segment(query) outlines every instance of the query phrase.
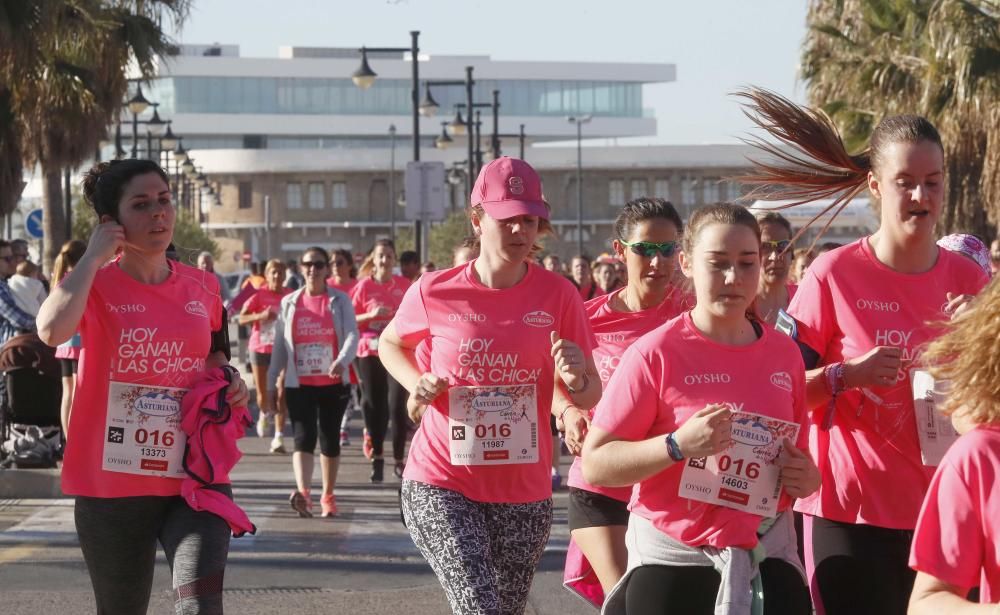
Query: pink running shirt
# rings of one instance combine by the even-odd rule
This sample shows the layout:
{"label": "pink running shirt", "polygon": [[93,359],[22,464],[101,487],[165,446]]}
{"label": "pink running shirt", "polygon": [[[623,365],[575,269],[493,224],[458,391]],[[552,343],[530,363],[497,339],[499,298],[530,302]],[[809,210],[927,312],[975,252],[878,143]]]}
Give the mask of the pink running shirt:
{"label": "pink running shirt", "polygon": [[966,590],[978,585],[980,589],[980,602],[986,605],[1000,601],[1000,491],[997,486],[1000,475],[1000,423],[980,426],[964,435],[949,449],[933,477],[916,526],[909,564],[914,569]]}
{"label": "pink running shirt", "polygon": [[82,348],[69,431],[73,434],[67,444],[62,472],[62,489],[65,494],[107,498],[150,495],[180,495],[180,479],[106,471],[102,469],[104,452],[110,382],[184,388],[203,370],[211,345],[211,333],[222,328],[222,304],[216,275],[175,262],[171,263],[172,272],[164,282],[155,285],[139,283],[121,270],[116,260],[101,268],[96,274],[80,324]]}
{"label": "pink running shirt", "polygon": [[[256,314],[270,309],[275,315],[278,315],[281,299],[292,290],[283,287],[277,292],[272,291],[265,286],[260,289],[244,304],[248,314]],[[250,351],[260,354],[271,354],[276,333],[276,319],[267,322],[257,321],[253,323],[249,343]]]}
{"label": "pink running shirt", "polygon": [[843,247],[821,255],[809,267],[787,312],[798,322],[798,341],[819,353],[819,366],[861,356],[879,345],[903,347],[903,364],[896,383],[886,387],[869,387],[867,396],[857,389],[838,395],[832,427],[828,430],[819,429],[826,404],[814,409],[814,421],[810,428],[810,450],[820,470],[823,484],[815,494],[796,503],[796,511],[837,521],[898,529],[913,529],[934,468],[922,465],[908,372],[921,364],[918,359],[924,345],[934,338],[936,329],[926,323],[945,321],[946,293],[975,295],[988,281],[981,269],[965,257],[939,248],[937,264],[922,274],[900,274],[881,263],[873,254],[867,237]]}
{"label": "pink running shirt", "polygon": [[[332,377],[328,375],[329,366],[337,355],[338,342],[329,306],[330,299],[325,293],[313,296],[303,290],[297,300],[292,326],[292,342],[294,346],[295,362],[298,370],[300,361],[313,357],[325,357],[319,367],[321,374],[306,375],[302,370],[297,372],[300,385],[307,386],[326,386],[341,383],[340,376]],[[303,369],[309,369],[303,365]]]}
{"label": "pink running shirt", "polygon": [[341,284],[337,284],[332,276],[326,280],[327,286],[333,288],[340,290],[350,296],[354,288],[359,281],[350,277],[347,282]]}
{"label": "pink running shirt", "polygon": [[[662,304],[637,312],[628,313],[613,311],[609,304],[612,297],[625,290],[620,289],[611,293],[597,297],[585,303],[585,309],[596,339],[593,355],[599,371],[603,388],[607,388],[609,382],[627,348],[643,335],[664,324],[682,312],[681,306],[683,299],[680,292],[672,288]],[[631,498],[632,487],[609,488],[591,485],[583,478],[581,457],[576,456],[569,472],[567,483],[570,487],[582,489],[626,502]],[[591,420],[595,413],[591,410]]]}
{"label": "pink running shirt", "polygon": [[379,306],[387,306],[390,310],[389,315],[359,324],[360,339],[357,353],[357,357],[378,356],[377,347],[377,340],[383,329],[392,319],[400,305],[404,294],[411,284],[407,278],[400,276],[393,275],[387,283],[382,284],[369,277],[358,281],[350,294],[356,314],[360,315],[368,312]]}
{"label": "pink running shirt", "polygon": [[451,386],[477,386],[535,384],[538,407],[538,462],[526,464],[494,465],[452,465],[449,452],[449,395],[443,393],[426,411],[413,438],[403,478],[455,491],[474,501],[494,503],[526,503],[551,498],[551,442],[550,419],[555,367],[551,354],[550,331],[556,331],[560,337],[576,342],[586,353],[592,352],[593,338],[577,289],[566,279],[530,263],[524,279],[509,289],[493,289],[482,286],[474,272],[475,260],[463,266],[423,274],[406,295],[394,321],[397,335],[408,341],[430,340],[430,372],[448,379]]}
{"label": "pink running shirt", "polygon": [[[624,440],[637,441],[675,431],[696,412],[713,403],[724,403],[736,410],[764,415],[801,424],[806,418],[804,404],[804,369],[800,351],[791,339],[765,326],[759,339],[746,346],[723,345],[708,339],[694,325],[688,311],[641,337],[626,351],[595,412],[594,425]],[[659,473],[638,483],[633,490],[629,508],[631,512],[648,520],[670,537],[691,546],[754,548],[758,540],[756,532],[762,520],[761,516],[717,505],[692,500],[678,495],[683,463],[676,463]],[[792,499],[783,492],[778,511],[788,510]],[[805,447],[804,426],[796,446]]]}

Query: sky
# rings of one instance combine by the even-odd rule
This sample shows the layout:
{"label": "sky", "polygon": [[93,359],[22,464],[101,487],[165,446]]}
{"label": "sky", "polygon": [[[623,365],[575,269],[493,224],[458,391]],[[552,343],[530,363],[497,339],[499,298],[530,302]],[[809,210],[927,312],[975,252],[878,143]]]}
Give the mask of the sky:
{"label": "sky", "polygon": [[488,2],[472,0],[196,0],[189,19],[172,33],[177,42],[239,44],[242,57],[276,57],[281,45],[342,47],[379,46],[409,46],[409,30],[420,30],[421,53],[449,55],[488,55],[497,60],[660,62],[676,64],[677,81],[644,87],[643,105],[656,111],[658,136],[640,141],[669,144],[733,143],[753,128],[729,93],[748,84],[765,87],[804,103],[804,88],[796,76],[804,33],[808,0],[510,0]]}

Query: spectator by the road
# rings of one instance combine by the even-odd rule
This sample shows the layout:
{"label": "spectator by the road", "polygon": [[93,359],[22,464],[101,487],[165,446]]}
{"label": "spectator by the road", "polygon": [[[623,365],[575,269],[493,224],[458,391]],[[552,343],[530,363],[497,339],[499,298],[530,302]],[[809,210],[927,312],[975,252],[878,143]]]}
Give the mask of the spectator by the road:
{"label": "spectator by the road", "polygon": [[45,288],[39,278],[40,268],[32,262],[26,260],[17,265],[15,274],[9,278],[8,283],[11,292],[18,307],[32,316],[36,316],[41,305],[47,296]]}
{"label": "spectator by the road", "polygon": [[214,274],[219,282],[220,294],[224,302],[229,299],[229,290],[225,281],[214,269],[214,257],[209,251],[203,251],[198,256],[197,264],[199,269]]}
{"label": "spectator by the road", "polygon": [[13,263],[15,267],[20,264],[29,260],[29,246],[27,240],[23,239],[15,239],[11,241],[11,246],[13,258]]}
{"label": "spectator by the road", "polygon": [[22,331],[32,331],[35,327],[35,317],[19,307],[8,285],[7,280],[14,272],[14,258],[11,243],[0,239],[0,346]]}
{"label": "spectator by the road", "polygon": [[400,274],[412,282],[418,278],[420,274],[421,263],[418,254],[413,251],[404,251],[400,253],[399,262]]}
{"label": "spectator by the road", "polygon": [[283,284],[284,287],[293,290],[297,290],[305,285],[304,278],[300,271],[299,262],[295,259],[289,259],[286,264],[285,277]]}

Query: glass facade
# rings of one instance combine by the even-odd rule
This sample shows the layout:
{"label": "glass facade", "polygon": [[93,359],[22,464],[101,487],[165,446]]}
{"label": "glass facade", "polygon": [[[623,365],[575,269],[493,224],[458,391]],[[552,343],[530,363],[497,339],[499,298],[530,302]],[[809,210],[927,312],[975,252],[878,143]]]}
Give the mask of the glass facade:
{"label": "glass facade", "polygon": [[[178,76],[154,80],[148,87],[147,98],[158,101],[160,114],[169,116],[186,113],[337,115],[405,115],[411,112],[410,96],[411,80],[378,79],[369,90],[361,90],[348,78],[212,77],[192,77]],[[474,98],[477,103],[492,102],[492,89],[500,90],[501,114],[508,116],[562,116],[576,114],[589,114],[597,116],[643,118],[642,83],[565,80],[481,80],[474,85]],[[432,87],[433,96],[440,106],[440,115],[454,115],[454,104],[466,102],[463,87]]]}

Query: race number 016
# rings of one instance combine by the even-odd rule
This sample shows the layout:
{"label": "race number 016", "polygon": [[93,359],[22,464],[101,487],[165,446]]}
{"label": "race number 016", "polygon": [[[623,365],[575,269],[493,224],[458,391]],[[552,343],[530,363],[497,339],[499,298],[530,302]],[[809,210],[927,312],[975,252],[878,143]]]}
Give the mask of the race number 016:
{"label": "race number 016", "polygon": [[718,468],[720,472],[728,472],[732,467],[737,476],[745,476],[750,479],[755,479],[759,477],[760,469],[760,465],[756,462],[745,463],[743,459],[733,459],[727,455],[721,455],[718,461]]}
{"label": "race number 016", "polygon": [[173,431],[167,431],[161,432],[158,430],[148,431],[142,428],[136,430],[134,435],[136,443],[143,445],[150,441],[152,446],[159,446],[172,447],[175,441]]}
{"label": "race number 016", "polygon": [[493,439],[500,438],[509,438],[511,435],[511,426],[505,423],[500,425],[492,424],[489,425],[477,424],[475,428],[475,436],[479,439],[483,439],[488,437]]}

